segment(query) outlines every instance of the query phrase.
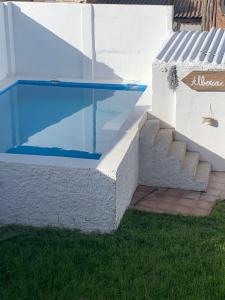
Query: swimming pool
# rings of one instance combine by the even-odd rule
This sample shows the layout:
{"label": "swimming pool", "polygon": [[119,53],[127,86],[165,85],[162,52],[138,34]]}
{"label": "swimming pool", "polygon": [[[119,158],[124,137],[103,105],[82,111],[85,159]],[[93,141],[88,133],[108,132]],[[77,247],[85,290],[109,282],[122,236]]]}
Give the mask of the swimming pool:
{"label": "swimming pool", "polygon": [[126,209],[129,205],[139,180],[139,133],[147,118],[147,114],[151,101],[151,88],[144,85],[93,83],[78,83],[51,81],[19,80],[15,77],[0,85],[6,88],[0,90],[0,185],[1,189],[0,206],[0,224],[19,224],[37,226],[51,226],[81,229],[85,231],[111,232],[117,228]]}
{"label": "swimming pool", "polygon": [[98,160],[107,147],[109,147],[146,88],[146,85],[123,84],[71,83],[73,82],[20,80],[0,91],[0,153],[52,156],[92,159]]}

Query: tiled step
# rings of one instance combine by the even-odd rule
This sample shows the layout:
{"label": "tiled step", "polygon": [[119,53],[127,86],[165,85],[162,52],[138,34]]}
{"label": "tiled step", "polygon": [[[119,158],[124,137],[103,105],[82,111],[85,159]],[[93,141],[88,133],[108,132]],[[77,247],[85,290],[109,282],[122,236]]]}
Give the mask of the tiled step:
{"label": "tiled step", "polygon": [[174,141],[170,146],[168,153],[168,157],[169,159],[178,160],[181,165],[182,165],[186,154],[186,143],[177,141]]}
{"label": "tiled step", "polygon": [[199,162],[199,153],[195,152],[191,152],[187,151],[185,157],[184,162],[182,168],[183,171],[188,173],[188,174],[194,178]]}
{"label": "tiled step", "polygon": [[154,146],[158,148],[158,151],[163,152],[166,154],[168,153],[170,147],[173,140],[173,130],[171,129],[160,129],[155,139]]}
{"label": "tiled step", "polygon": [[206,190],[208,185],[209,180],[211,171],[211,164],[207,162],[200,162],[198,165],[196,173],[194,180],[196,183],[197,184],[202,184],[202,185],[204,189],[202,190]]}
{"label": "tiled step", "polygon": [[[160,122],[157,120],[147,120],[142,129],[140,135],[140,139],[146,143],[144,144],[148,143],[148,147],[151,146],[153,146],[155,139],[159,131],[160,127]],[[142,137],[145,137],[143,140]]]}

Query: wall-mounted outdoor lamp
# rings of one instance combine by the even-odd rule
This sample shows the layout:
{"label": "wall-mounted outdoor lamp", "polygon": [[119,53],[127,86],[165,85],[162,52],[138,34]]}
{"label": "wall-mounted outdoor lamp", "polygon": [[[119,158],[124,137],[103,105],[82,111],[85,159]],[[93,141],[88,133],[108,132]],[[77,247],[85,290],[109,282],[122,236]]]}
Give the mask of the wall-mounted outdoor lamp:
{"label": "wall-mounted outdoor lamp", "polygon": [[210,103],[209,111],[208,115],[203,117],[202,123],[209,126],[218,127],[218,121],[214,118],[212,109],[212,105]]}

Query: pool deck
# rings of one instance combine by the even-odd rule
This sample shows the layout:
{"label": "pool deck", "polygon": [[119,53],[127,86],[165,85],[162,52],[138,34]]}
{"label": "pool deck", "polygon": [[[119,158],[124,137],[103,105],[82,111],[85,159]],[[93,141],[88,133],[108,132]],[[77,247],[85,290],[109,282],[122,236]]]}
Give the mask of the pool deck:
{"label": "pool deck", "polygon": [[206,216],[210,214],[216,201],[225,199],[225,172],[213,172],[210,178],[208,188],[206,192],[197,192],[166,188],[149,187],[147,186],[139,185],[134,194],[130,207],[137,210],[156,213],[176,214],[196,216]]}

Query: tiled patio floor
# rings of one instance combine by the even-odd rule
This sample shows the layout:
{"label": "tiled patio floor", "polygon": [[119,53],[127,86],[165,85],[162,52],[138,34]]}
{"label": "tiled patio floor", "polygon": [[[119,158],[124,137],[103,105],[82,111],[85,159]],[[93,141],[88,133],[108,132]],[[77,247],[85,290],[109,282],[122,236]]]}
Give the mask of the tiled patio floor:
{"label": "tiled patio floor", "polygon": [[140,185],[135,192],[131,204],[131,208],[143,211],[150,212],[176,214],[190,215],[197,216],[206,216],[210,214],[216,200],[221,200],[225,199],[225,172],[213,172],[210,178],[208,189],[206,193],[200,192],[186,191],[177,189],[161,188],[149,187]]}

